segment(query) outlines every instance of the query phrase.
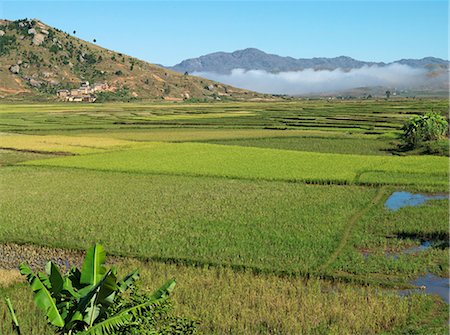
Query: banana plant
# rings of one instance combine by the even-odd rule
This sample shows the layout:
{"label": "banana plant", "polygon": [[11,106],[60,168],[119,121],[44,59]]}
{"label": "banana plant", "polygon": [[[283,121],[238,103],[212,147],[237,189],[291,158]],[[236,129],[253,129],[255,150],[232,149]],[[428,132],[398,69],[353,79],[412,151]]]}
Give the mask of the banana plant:
{"label": "banana plant", "polygon": [[16,317],[14,309],[11,302],[9,298],[5,298],[6,303],[12,320],[12,326],[14,331],[17,332],[18,335],[21,335],[20,328],[17,317]]}
{"label": "banana plant", "polygon": [[120,329],[131,325],[137,321],[141,315],[164,301],[174,289],[175,279],[170,280],[155,292],[144,302],[121,309],[109,308],[118,302],[118,297],[132,287],[139,278],[139,273],[136,269],[118,281],[117,276],[117,271],[115,267],[108,270],[105,266],[106,254],[103,247],[99,244],[94,244],[87,252],[81,271],[74,267],[63,275],[57,265],[52,262],[48,262],[45,268],[45,273],[40,272],[36,274],[23,262],[19,267],[21,274],[26,277],[34,293],[34,302],[46,315],[48,323],[56,327],[58,334],[70,334],[99,335],[120,333]]}

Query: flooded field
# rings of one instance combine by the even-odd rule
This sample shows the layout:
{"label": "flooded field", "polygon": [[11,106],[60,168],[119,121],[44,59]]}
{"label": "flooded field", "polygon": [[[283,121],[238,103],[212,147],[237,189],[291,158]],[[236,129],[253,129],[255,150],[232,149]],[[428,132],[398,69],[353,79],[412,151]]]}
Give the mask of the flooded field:
{"label": "flooded field", "polygon": [[447,199],[449,195],[440,194],[432,195],[420,194],[416,194],[408,192],[402,192],[395,192],[389,197],[385,203],[385,207],[390,210],[395,211],[401,208],[409,206],[418,206],[432,200],[440,200]]}

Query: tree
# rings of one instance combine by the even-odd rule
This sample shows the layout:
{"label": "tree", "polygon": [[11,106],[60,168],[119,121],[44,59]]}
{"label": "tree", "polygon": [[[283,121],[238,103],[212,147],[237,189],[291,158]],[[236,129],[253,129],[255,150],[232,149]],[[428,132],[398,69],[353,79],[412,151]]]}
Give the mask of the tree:
{"label": "tree", "polygon": [[448,121],[444,117],[439,114],[434,112],[430,112],[423,115],[418,115],[411,118],[405,123],[402,129],[403,131],[402,138],[407,146],[411,148],[417,147],[420,143],[424,142],[437,140],[445,137],[448,133]]}
{"label": "tree", "polygon": [[391,94],[391,93],[388,89],[385,93],[387,99],[389,99]]}
{"label": "tree", "polygon": [[[106,254],[101,244],[96,244],[87,251],[81,271],[74,267],[63,275],[57,265],[52,262],[48,262],[45,268],[45,274],[40,272],[36,274],[24,263],[20,265],[20,271],[27,279],[34,293],[34,299],[36,306],[44,312],[50,325],[55,327],[58,334],[104,335],[109,334],[154,334],[160,328],[159,321],[169,322],[162,327],[179,327],[187,329],[190,334],[196,326],[195,322],[185,319],[167,317],[167,298],[174,288],[175,280],[170,280],[152,294],[140,294],[135,287],[135,283],[139,278],[138,270],[133,271],[121,279],[117,280],[117,268],[106,269],[105,265]],[[19,323],[15,315],[11,303],[7,300],[12,319],[18,334],[20,334]],[[142,331],[138,326],[143,324],[147,327]],[[161,318],[165,314],[165,319]]]}

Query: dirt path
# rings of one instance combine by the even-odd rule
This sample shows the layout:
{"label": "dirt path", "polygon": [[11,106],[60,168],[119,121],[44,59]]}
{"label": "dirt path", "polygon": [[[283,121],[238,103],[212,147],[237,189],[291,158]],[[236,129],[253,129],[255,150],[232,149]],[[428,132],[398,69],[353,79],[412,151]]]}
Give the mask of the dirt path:
{"label": "dirt path", "polygon": [[[9,244],[0,244],[0,268],[5,270],[18,269],[18,265],[23,262],[27,263],[34,271],[42,271],[48,261],[52,261],[64,270],[74,265],[80,268],[82,264],[85,255],[84,251],[43,247],[32,245]],[[108,264],[113,264],[117,262],[119,258],[117,257],[108,256],[107,259]]]}
{"label": "dirt path", "polygon": [[337,248],[329,258],[323,265],[319,267],[318,272],[320,273],[327,269],[337,258],[345,247],[348,242],[350,238],[352,229],[357,222],[373,207],[377,205],[381,200],[385,194],[385,187],[379,188],[377,193],[370,203],[365,207],[361,210],[355,213],[350,219],[346,227],[340,242]]}

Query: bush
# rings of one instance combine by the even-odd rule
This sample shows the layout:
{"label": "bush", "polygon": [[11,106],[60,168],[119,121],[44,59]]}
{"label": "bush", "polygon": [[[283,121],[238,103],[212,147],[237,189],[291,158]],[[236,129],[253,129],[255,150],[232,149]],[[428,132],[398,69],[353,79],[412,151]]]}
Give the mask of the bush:
{"label": "bush", "polygon": [[82,58],[84,58],[87,64],[95,64],[97,62],[97,58],[94,54],[90,53],[88,53]]}
{"label": "bush", "polygon": [[444,138],[448,133],[448,121],[442,116],[440,114],[431,112],[423,115],[414,116],[406,122],[402,128],[404,132],[402,138],[406,145],[411,148],[415,148],[419,146],[422,142],[433,141],[438,140]]}
{"label": "bush", "polygon": [[59,51],[59,47],[56,45],[52,45],[49,50],[49,51],[53,53],[57,53]]}

